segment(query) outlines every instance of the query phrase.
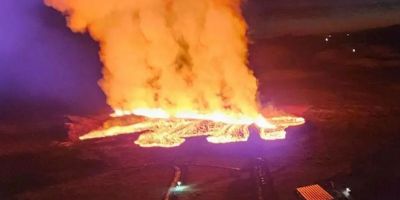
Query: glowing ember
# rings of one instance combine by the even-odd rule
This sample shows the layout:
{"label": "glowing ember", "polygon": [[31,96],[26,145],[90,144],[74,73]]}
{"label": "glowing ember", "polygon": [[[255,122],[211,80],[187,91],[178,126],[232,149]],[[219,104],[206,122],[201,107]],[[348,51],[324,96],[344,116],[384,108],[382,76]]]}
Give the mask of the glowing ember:
{"label": "glowing ember", "polygon": [[290,126],[302,125],[305,122],[303,118],[288,116],[266,118],[259,116],[253,119],[246,117],[234,117],[221,113],[216,113],[207,115],[192,113],[179,113],[173,117],[167,116],[166,112],[160,109],[151,110],[141,109],[130,112],[123,112],[117,111],[112,116],[120,116],[135,114],[129,117],[137,117],[137,115],[146,116],[145,121],[134,123],[127,122],[126,124],[113,126],[109,127],[105,126],[97,130],[92,131],[80,137],[81,140],[106,137],[134,133],[142,133],[135,143],[143,147],[175,147],[181,145],[187,138],[199,136],[208,136],[207,141],[213,143],[227,143],[245,141],[250,137],[249,127],[254,124],[257,126],[261,139],[268,140],[284,139],[286,135],[285,129]]}

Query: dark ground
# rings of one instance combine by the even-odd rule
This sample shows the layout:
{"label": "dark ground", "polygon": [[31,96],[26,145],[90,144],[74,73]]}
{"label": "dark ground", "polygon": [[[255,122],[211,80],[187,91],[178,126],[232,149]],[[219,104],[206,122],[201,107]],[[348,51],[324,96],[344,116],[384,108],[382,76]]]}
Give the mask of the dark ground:
{"label": "dark ground", "polygon": [[[24,101],[11,101],[4,104],[5,111],[0,120],[0,199],[162,199],[173,176],[173,165],[187,166],[183,171],[184,184],[191,185],[190,190],[180,195],[177,199],[257,199],[257,188],[254,167],[255,157],[263,157],[268,166],[268,192],[277,199],[296,199],[295,187],[318,183],[328,186],[332,180],[337,187],[351,187],[353,199],[397,199],[400,195],[400,133],[400,40],[400,26],[384,28],[353,33],[348,36],[344,33],[333,34],[328,43],[324,40],[327,35],[313,36],[290,36],[254,41],[250,53],[251,64],[260,82],[261,99],[266,105],[271,105],[301,114],[307,119],[305,126],[290,128],[286,141],[262,142],[254,134],[248,143],[214,145],[207,143],[204,138],[190,139],[181,147],[169,149],[151,148],[140,148],[134,144],[135,135],[95,140],[74,144],[66,142],[66,131],[63,126],[64,119],[61,113],[70,114],[68,106],[58,105],[51,101],[28,104]],[[202,165],[211,165],[242,168],[241,171],[211,167]]]}

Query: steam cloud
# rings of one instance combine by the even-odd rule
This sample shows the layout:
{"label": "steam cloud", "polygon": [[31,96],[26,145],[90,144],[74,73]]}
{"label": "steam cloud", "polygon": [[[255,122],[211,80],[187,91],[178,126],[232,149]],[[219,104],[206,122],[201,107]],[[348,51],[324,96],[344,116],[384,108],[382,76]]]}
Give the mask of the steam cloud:
{"label": "steam cloud", "polygon": [[257,92],[257,81],[252,72],[247,66],[247,42],[246,33],[247,27],[240,10],[241,0],[87,0],[45,0],[46,5],[53,7],[66,15],[68,20],[68,26],[75,32],[84,32],[88,31],[93,38],[101,44],[100,56],[104,65],[103,72],[103,78],[99,83],[106,95],[108,104],[115,109],[130,110],[138,108],[163,108],[169,112],[186,111],[199,111],[203,113],[220,111],[252,115],[258,113]]}

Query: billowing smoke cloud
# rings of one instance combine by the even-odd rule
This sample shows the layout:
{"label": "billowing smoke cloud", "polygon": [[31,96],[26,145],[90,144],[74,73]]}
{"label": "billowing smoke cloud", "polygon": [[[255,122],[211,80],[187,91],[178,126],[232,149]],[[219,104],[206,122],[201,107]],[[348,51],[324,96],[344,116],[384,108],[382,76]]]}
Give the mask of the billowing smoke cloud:
{"label": "billowing smoke cloud", "polygon": [[220,111],[251,114],[256,114],[258,110],[257,96],[257,81],[252,72],[247,66],[247,44],[246,33],[247,27],[240,10],[241,0],[119,0],[115,1],[105,0],[45,0],[46,4],[64,13],[68,19],[68,26],[75,32],[89,32],[94,39],[100,43],[101,49],[100,56],[104,65],[103,74],[103,79],[99,82],[107,97],[108,104],[115,109],[130,110],[138,108],[163,108],[170,112],[183,111],[196,111],[207,112]]}

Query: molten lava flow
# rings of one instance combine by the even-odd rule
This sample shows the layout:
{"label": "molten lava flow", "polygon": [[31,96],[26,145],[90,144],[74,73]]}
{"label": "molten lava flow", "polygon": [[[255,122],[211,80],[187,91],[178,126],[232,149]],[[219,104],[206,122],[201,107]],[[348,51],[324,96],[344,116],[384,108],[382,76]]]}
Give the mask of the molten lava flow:
{"label": "molten lava flow", "polygon": [[[267,140],[284,139],[286,134],[285,129],[290,126],[296,126],[304,123],[304,118],[286,116],[284,117],[272,117],[267,119],[259,117],[253,119],[244,117],[233,117],[222,114],[214,114],[206,115],[190,113],[181,113],[174,117],[165,118],[167,115],[160,115],[163,113],[161,109],[151,110],[141,109],[142,114],[147,118],[144,121],[132,124],[129,122],[126,124],[120,125],[106,126],[90,132],[80,137],[81,140],[113,136],[123,134],[143,132],[135,142],[137,144],[143,147],[173,147],[181,145],[187,138],[199,136],[208,136],[207,140],[212,143],[227,143],[243,141],[247,141],[250,134],[249,128],[252,124],[256,124],[260,135],[262,139]],[[117,117],[117,115],[122,116],[122,113],[129,115],[128,112],[120,112],[118,111],[111,116]]]}
{"label": "molten lava flow", "polygon": [[[88,32],[100,46],[100,57],[103,64],[103,76],[99,83],[107,98],[107,102],[114,111],[112,118],[101,127],[80,137],[80,139],[85,139],[137,132],[143,132],[136,143],[142,146],[162,146],[167,147],[176,146],[184,142],[184,138],[205,135],[210,143],[220,143],[244,141],[249,137],[249,125],[256,124],[263,139],[284,139],[286,127],[303,123],[303,119],[294,117],[266,118],[260,115],[260,105],[257,99],[257,81],[252,71],[248,68],[247,25],[241,13],[241,0],[67,0],[44,0],[46,4],[58,10],[67,16],[68,26],[74,32]],[[123,121],[127,118],[134,118],[134,116],[146,117],[140,122]],[[109,121],[120,121],[115,124]]]}

